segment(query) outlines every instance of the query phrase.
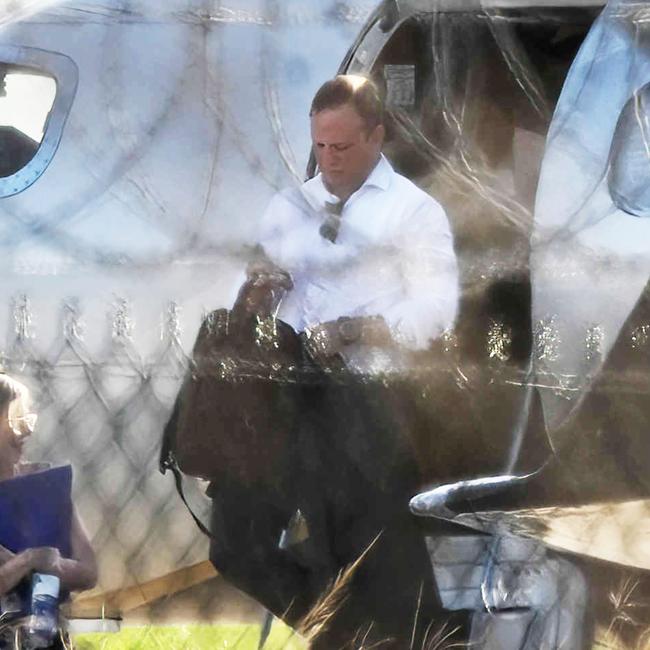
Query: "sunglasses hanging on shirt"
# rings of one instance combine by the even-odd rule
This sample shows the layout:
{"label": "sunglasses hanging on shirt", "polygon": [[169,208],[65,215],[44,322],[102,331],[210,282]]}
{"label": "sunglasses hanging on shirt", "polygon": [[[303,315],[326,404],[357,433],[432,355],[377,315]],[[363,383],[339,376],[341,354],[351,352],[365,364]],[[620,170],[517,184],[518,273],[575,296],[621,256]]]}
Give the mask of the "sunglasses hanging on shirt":
{"label": "sunglasses hanging on shirt", "polygon": [[345,202],[343,201],[339,201],[337,202],[325,202],[325,209],[327,216],[325,220],[320,227],[319,232],[322,237],[333,243],[335,243],[339,233],[341,222],[341,217]]}

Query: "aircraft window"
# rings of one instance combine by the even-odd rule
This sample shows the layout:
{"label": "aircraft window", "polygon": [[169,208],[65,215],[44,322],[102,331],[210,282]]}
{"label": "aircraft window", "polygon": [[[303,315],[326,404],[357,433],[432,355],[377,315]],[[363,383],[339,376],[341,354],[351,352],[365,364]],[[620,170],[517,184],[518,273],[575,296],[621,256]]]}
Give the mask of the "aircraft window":
{"label": "aircraft window", "polygon": [[62,54],[28,47],[0,45],[0,199],[23,191],[33,184],[44,172],[56,153],[76,91],[78,80],[78,70],[73,61]]}
{"label": "aircraft window", "polygon": [[43,138],[47,117],[52,106],[56,91],[56,82],[51,76],[0,64],[0,177],[8,177],[22,169],[35,155]]}

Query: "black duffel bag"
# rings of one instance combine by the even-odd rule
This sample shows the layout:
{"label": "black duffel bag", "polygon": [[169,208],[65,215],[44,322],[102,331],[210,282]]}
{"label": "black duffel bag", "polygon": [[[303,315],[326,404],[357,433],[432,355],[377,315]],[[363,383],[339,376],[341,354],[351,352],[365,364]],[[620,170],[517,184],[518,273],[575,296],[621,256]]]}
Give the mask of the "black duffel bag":
{"label": "black duffel bag", "polygon": [[211,481],[211,533],[196,519],[211,539],[210,558],[223,577],[292,625],[296,625],[323,595],[341,570],[353,564],[372,545],[372,552],[366,556],[315,648],[339,648],[372,620],[377,642],[390,637],[412,638],[414,614],[418,608],[423,622],[430,620],[435,608],[429,560],[419,527],[409,514],[407,505],[419,482],[408,434],[409,417],[404,408],[402,385],[349,372],[333,358],[325,368],[309,361],[308,338],[301,339],[289,325],[273,318],[281,295],[292,285],[285,273],[251,273],[232,310],[216,310],[204,320],[194,347],[192,363],[176,401],[174,411],[165,430],[160,469],[173,469],[179,488],[181,472]]}
{"label": "black duffel bag", "polygon": [[292,327],[272,316],[285,291],[291,288],[291,280],[286,273],[266,267],[251,269],[232,310],[220,309],[209,314],[202,323],[193,350],[191,363],[164,432],[160,463],[161,471],[177,468],[186,474],[216,482],[227,481],[249,486],[273,482],[286,475],[291,458],[301,404],[301,378],[304,368],[301,340]]}
{"label": "black duffel bag", "polygon": [[[289,325],[273,317],[283,293],[292,287],[289,275],[266,267],[251,270],[232,310],[219,309],[205,317],[193,348],[191,364],[177,397],[171,417],[164,430],[160,462],[161,472],[172,470],[180,496],[200,529],[211,538],[210,557],[217,570],[232,584],[261,602],[266,608],[293,624],[305,613],[335,574],[322,530],[319,500],[312,477],[324,474],[314,470],[318,454],[313,442],[314,428],[307,423],[312,392],[308,386],[318,381],[319,374],[309,362],[301,339]],[[210,531],[194,513],[184,497],[182,474],[210,480],[208,495],[212,498]],[[312,541],[306,555],[297,557],[279,547],[282,533],[301,510],[309,517]]]}

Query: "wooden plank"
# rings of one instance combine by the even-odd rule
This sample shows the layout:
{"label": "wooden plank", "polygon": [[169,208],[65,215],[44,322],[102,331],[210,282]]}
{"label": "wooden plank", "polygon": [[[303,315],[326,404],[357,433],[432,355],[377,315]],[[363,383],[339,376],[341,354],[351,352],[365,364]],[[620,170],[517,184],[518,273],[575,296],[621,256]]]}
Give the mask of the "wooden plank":
{"label": "wooden plank", "polygon": [[170,573],[142,584],[133,586],[96,595],[75,598],[66,609],[65,615],[69,618],[118,618],[137,608],[148,604],[164,596],[168,596],[189,588],[217,576],[217,572],[209,561],[205,561]]}

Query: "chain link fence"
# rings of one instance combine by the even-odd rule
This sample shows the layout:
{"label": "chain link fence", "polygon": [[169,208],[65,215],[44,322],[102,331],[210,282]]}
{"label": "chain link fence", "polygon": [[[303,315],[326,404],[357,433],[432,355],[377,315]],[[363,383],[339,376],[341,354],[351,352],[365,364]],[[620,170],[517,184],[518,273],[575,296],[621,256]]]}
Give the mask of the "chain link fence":
{"label": "chain link fence", "polygon": [[[94,354],[86,345],[80,333],[79,307],[72,301],[63,305],[61,333],[48,354],[40,349],[33,335],[33,321],[28,297],[22,296],[14,302],[15,339],[3,355],[3,369],[31,387],[40,417],[36,432],[29,444],[30,460],[47,461],[55,464],[72,463],[74,470],[74,500],[95,548],[100,568],[98,590],[102,592],[133,586],[206,559],[208,545],[187,515],[177,496],[171,477],[158,473],[158,459],[162,432],[189,359],[180,343],[180,327],[177,305],[170,303],[159,349],[148,358],[141,358],[131,338],[133,324],[130,320],[127,302],[118,300],[114,309],[109,343],[103,354]],[[190,495],[199,496],[200,487],[190,481],[188,488]],[[198,499],[197,504],[199,514],[204,514],[205,503]]]}

